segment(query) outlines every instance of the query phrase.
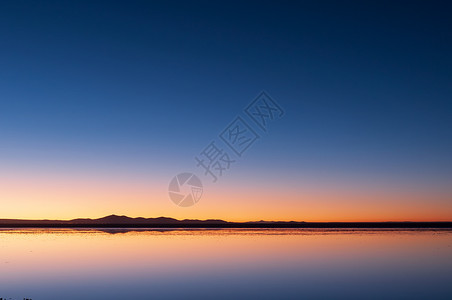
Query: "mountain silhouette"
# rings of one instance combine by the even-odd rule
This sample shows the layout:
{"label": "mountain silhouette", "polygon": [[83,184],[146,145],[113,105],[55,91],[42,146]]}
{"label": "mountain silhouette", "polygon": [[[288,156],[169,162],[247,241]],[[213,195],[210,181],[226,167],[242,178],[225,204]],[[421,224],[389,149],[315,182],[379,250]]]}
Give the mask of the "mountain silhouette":
{"label": "mountain silhouette", "polygon": [[452,222],[307,222],[285,221],[266,221],[236,222],[231,222],[215,219],[200,220],[196,219],[190,219],[178,220],[173,218],[165,217],[148,218],[140,217],[134,218],[123,215],[121,216],[114,214],[96,219],[84,218],[80,218],[69,220],[46,220],[6,219],[0,219],[0,227],[4,228],[37,227],[76,228],[90,227],[95,228],[441,228],[452,229]]}
{"label": "mountain silhouette", "polygon": [[141,225],[145,226],[156,225],[170,225],[193,224],[227,224],[228,222],[221,220],[179,220],[172,218],[165,217],[149,218],[145,218],[141,217],[133,218],[124,215],[120,216],[114,215],[115,214],[96,219],[84,218],[79,218],[71,220],[37,220],[15,219],[0,219],[0,226],[30,226],[34,225],[39,226],[46,226],[55,225],[62,226],[64,225],[69,227],[74,226],[111,226],[116,225],[121,227],[127,225],[136,226]]}

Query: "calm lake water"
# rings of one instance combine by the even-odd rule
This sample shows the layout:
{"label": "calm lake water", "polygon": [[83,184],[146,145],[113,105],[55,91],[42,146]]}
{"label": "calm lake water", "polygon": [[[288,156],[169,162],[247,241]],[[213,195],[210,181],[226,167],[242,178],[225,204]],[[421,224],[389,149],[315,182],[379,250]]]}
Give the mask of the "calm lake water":
{"label": "calm lake water", "polygon": [[340,230],[272,229],[250,230],[244,229],[210,230],[165,230],[143,231],[81,229],[1,229],[0,234],[0,297],[15,299],[136,299],[167,298],[266,299],[331,299],[452,299],[452,231],[426,230]]}

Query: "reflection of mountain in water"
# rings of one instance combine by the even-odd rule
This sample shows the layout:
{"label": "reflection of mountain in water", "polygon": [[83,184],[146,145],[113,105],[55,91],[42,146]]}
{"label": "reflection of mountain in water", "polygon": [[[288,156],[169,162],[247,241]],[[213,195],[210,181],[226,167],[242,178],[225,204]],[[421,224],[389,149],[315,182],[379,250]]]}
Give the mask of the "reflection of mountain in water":
{"label": "reflection of mountain in water", "polygon": [[80,228],[109,228],[107,232],[114,233],[120,233],[129,228],[452,228],[452,222],[301,222],[269,221],[247,222],[229,222],[221,220],[212,219],[206,220],[179,220],[172,218],[163,217],[153,218],[146,218],[140,217],[136,218],[132,218],[125,216],[110,215],[99,219],[86,219],[81,218],[70,220],[30,220],[8,219],[0,219],[0,227],[5,228],[31,227]]}

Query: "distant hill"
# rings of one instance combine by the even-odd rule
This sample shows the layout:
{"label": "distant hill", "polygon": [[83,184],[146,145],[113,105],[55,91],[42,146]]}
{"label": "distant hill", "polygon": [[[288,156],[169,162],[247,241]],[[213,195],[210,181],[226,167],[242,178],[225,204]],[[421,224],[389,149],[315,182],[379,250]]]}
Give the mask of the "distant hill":
{"label": "distant hill", "polygon": [[5,228],[35,227],[78,228],[145,228],[441,228],[452,229],[452,222],[322,222],[268,221],[242,222],[229,222],[222,220],[211,219],[205,220],[190,219],[180,220],[166,217],[148,218],[139,217],[133,218],[125,216],[111,215],[97,219],[81,218],[70,220],[32,220],[10,219],[0,219],[0,227]]}
{"label": "distant hill", "polygon": [[165,217],[149,218],[137,217],[139,218],[133,218],[125,216],[110,215],[108,216],[96,219],[83,218],[79,218],[71,220],[34,220],[12,219],[0,219],[0,226],[29,226],[33,225],[40,226],[47,226],[54,225],[59,227],[64,226],[70,227],[75,226],[111,226],[116,225],[121,227],[124,226],[136,226],[141,225],[145,226],[162,225],[198,224],[215,224],[219,225],[229,223],[222,220],[179,220],[172,218]]}

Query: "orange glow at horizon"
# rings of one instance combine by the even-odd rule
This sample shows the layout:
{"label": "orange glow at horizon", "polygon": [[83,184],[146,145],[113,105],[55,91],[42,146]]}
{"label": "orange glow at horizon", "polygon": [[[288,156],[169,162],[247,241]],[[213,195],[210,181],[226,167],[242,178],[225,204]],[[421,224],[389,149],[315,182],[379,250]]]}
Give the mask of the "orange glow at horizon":
{"label": "orange glow at horizon", "polygon": [[221,219],[229,221],[255,221],[259,220],[306,221],[452,221],[452,200],[451,193],[434,190],[410,190],[359,188],[354,189],[327,184],[321,185],[302,185],[294,187],[274,187],[262,188],[251,185],[242,185],[231,188],[229,184],[205,186],[204,194],[199,203],[192,207],[182,208],[175,205],[168,198],[166,181],[157,179],[152,181],[144,180],[125,180],[116,178],[60,178],[48,176],[37,177],[31,176],[27,178],[0,177],[0,195],[1,207],[0,218],[23,219],[54,219],[97,218],[112,214],[125,215],[132,217],[157,217],[164,216],[179,219]]}

